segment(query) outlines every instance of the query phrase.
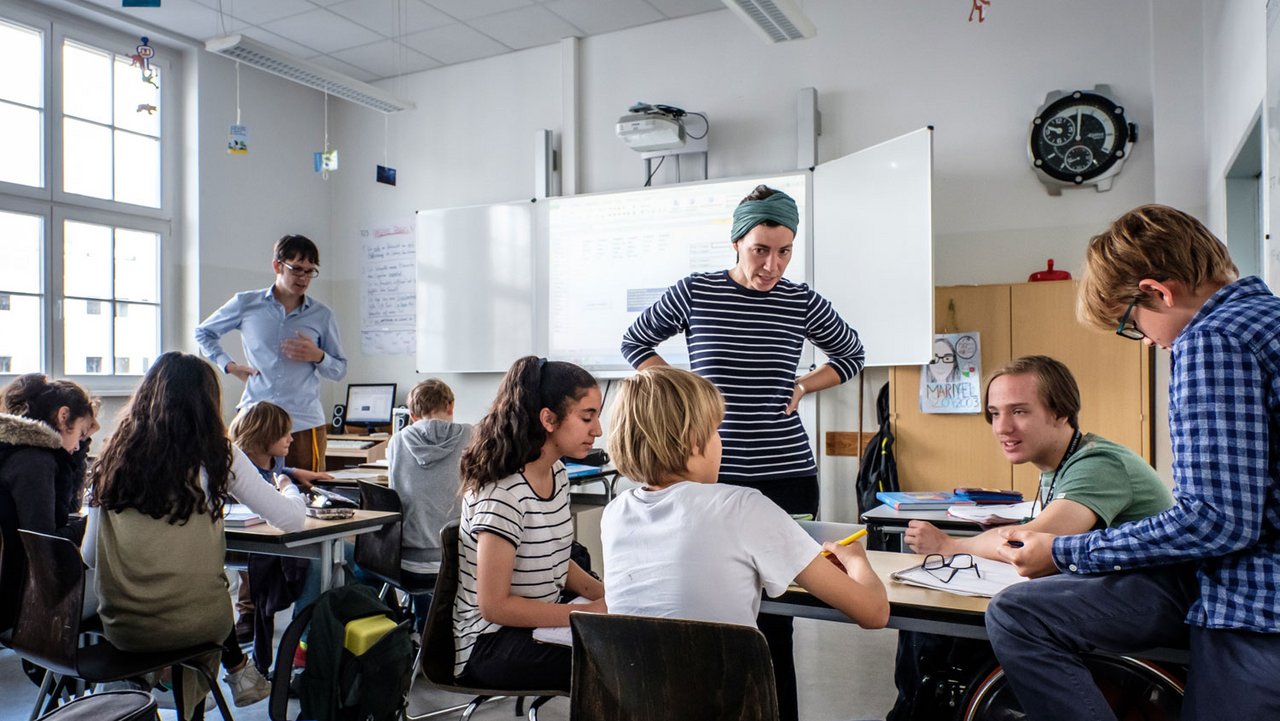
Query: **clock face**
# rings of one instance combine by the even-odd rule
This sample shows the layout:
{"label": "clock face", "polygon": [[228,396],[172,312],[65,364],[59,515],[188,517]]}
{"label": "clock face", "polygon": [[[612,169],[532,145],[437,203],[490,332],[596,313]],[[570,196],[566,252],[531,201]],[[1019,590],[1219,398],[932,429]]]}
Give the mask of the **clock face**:
{"label": "clock face", "polygon": [[1055,179],[1069,183],[1081,184],[1102,175],[1124,158],[1129,137],[1129,128],[1124,115],[1124,110],[1106,97],[1093,93],[1078,91],[1050,103],[1033,122],[1030,140],[1030,148],[1035,167]]}

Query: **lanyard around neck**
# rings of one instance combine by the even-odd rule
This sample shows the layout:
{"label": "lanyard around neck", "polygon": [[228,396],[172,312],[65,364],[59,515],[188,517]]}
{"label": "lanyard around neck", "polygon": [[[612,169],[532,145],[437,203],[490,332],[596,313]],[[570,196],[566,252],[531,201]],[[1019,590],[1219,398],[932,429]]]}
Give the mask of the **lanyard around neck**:
{"label": "lanyard around neck", "polygon": [[1033,506],[1031,516],[1035,518],[1052,499],[1057,481],[1063,467],[1071,456],[1077,451],[1082,439],[1082,434],[1077,428],[1073,434],[1066,450],[1054,471],[1047,493],[1042,494],[1043,486],[1038,484],[1036,501]]}

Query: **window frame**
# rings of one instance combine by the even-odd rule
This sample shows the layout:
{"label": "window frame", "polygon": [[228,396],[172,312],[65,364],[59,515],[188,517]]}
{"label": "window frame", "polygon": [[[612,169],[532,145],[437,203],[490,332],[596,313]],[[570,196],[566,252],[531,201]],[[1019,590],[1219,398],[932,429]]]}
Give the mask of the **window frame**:
{"label": "window frame", "polygon": [[[8,6],[0,8],[0,19],[40,31],[44,38],[43,163],[43,188],[0,181],[0,210],[44,217],[43,293],[41,321],[44,331],[42,372],[51,376],[74,380],[96,394],[105,396],[128,395],[141,376],[114,374],[114,358],[103,361],[113,370],[108,374],[67,373],[62,355],[65,348],[63,309],[65,298],[62,275],[64,222],[70,220],[155,233],[159,235],[158,281],[159,287],[158,352],[173,347],[177,315],[180,311],[181,278],[176,260],[181,255],[174,234],[175,210],[181,194],[182,114],[182,51],[146,33],[157,54],[151,61],[160,71],[161,126],[160,131],[161,175],[160,207],[156,208],[70,193],[63,190],[63,109],[61,83],[63,44],[69,40],[118,55],[140,42],[138,37],[51,9],[34,10]],[[10,382],[17,374],[0,372],[0,385]]]}

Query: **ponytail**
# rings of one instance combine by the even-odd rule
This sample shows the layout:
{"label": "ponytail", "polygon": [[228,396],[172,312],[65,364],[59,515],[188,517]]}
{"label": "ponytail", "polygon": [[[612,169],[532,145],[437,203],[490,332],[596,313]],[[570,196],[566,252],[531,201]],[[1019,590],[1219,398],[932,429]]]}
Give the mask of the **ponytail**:
{"label": "ponytail", "polygon": [[527,356],[516,361],[504,376],[495,399],[489,411],[476,427],[471,441],[461,457],[460,469],[462,493],[479,490],[483,485],[495,482],[517,472],[528,463],[538,459],[547,440],[547,433],[539,417],[543,408],[551,410],[557,421],[563,418],[571,402],[581,399],[597,382],[588,372],[574,364]]}
{"label": "ponytail", "polygon": [[58,412],[63,406],[69,409],[68,423],[84,417],[96,416],[97,404],[96,399],[92,399],[84,388],[70,380],[50,380],[42,373],[30,373],[19,376],[0,392],[0,412],[16,415],[43,422],[56,431],[61,431],[58,422]]}

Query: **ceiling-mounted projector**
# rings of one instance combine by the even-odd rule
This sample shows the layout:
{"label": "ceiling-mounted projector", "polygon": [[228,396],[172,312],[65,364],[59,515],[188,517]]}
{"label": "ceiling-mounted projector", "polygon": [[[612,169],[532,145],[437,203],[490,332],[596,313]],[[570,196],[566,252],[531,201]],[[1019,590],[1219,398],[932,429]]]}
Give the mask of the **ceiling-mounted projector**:
{"label": "ceiling-mounted projector", "polygon": [[630,148],[638,152],[645,152],[678,148],[685,145],[685,130],[679,116],[685,114],[681,110],[679,115],[659,109],[656,105],[638,104],[631,108],[627,114],[620,117],[616,125],[616,133]]}

